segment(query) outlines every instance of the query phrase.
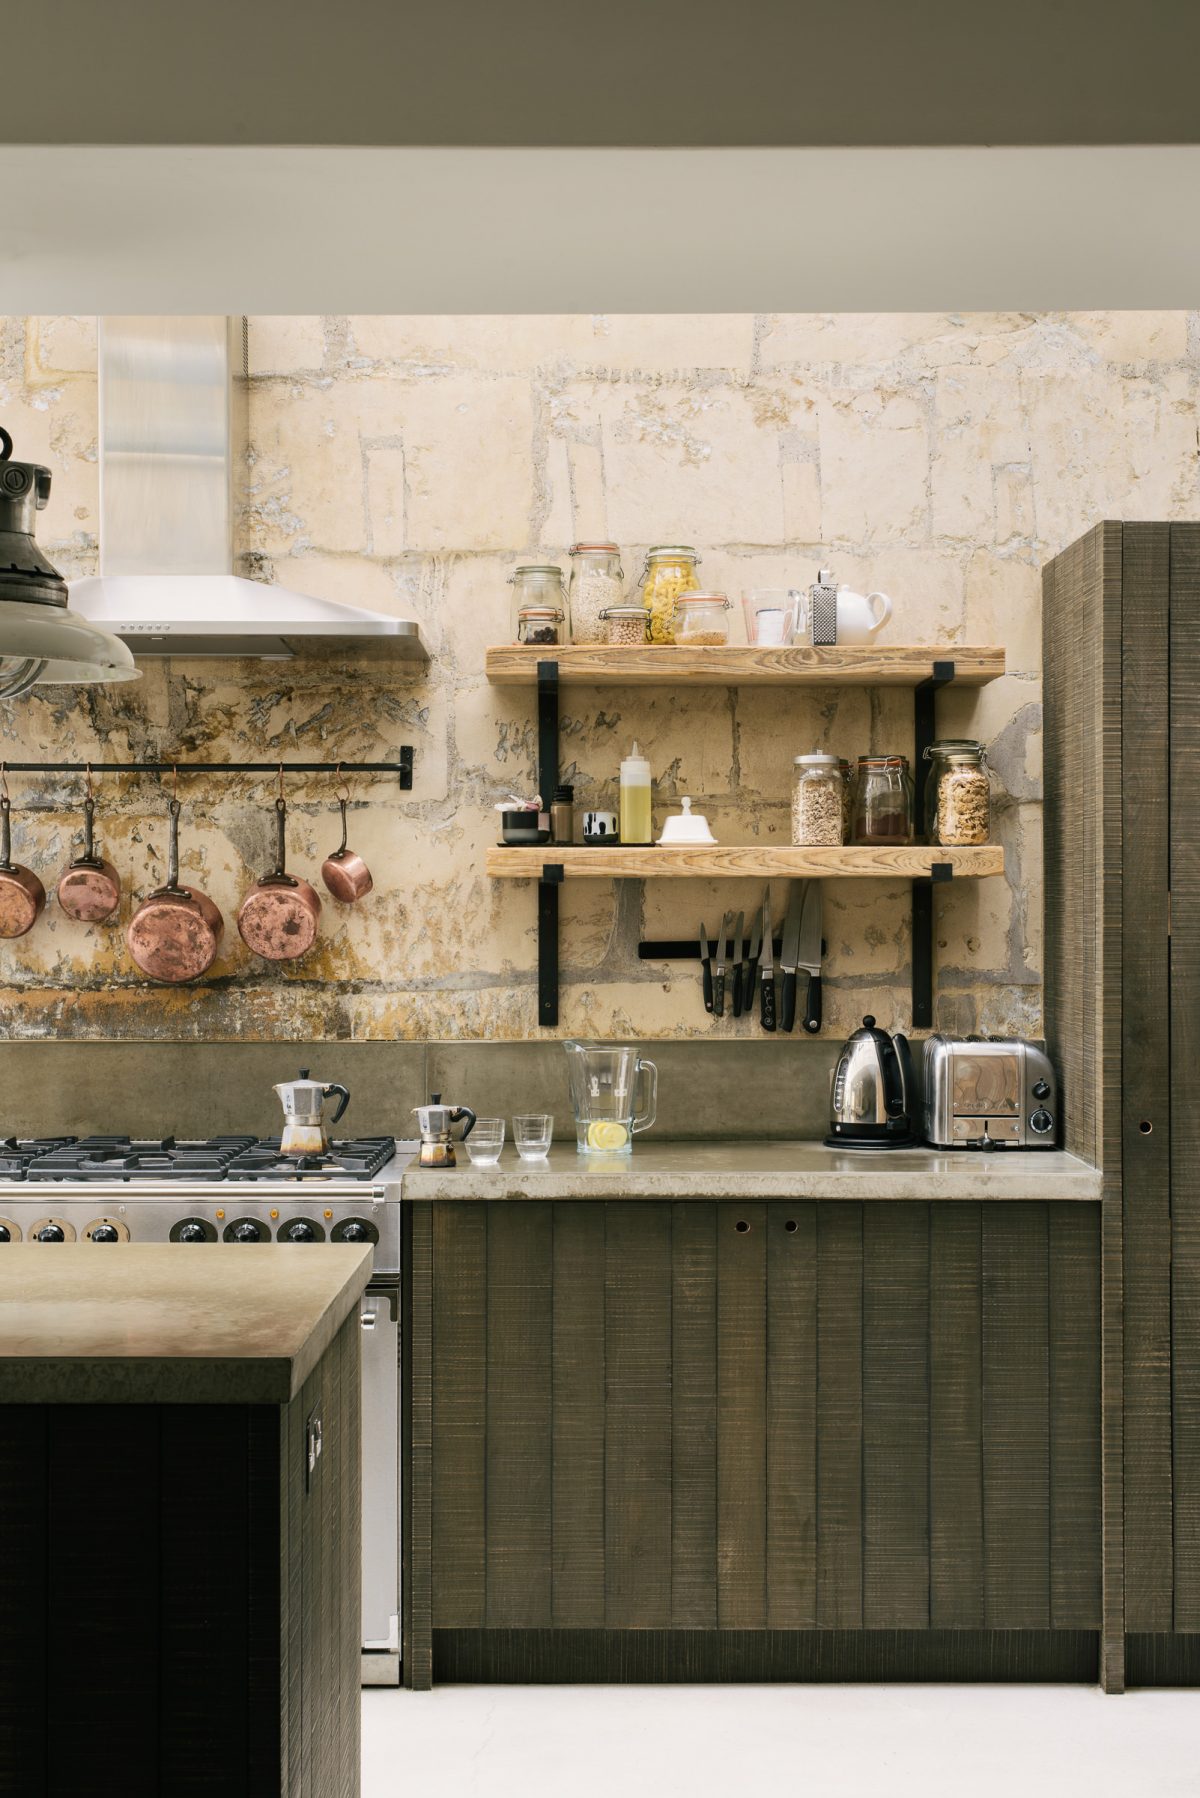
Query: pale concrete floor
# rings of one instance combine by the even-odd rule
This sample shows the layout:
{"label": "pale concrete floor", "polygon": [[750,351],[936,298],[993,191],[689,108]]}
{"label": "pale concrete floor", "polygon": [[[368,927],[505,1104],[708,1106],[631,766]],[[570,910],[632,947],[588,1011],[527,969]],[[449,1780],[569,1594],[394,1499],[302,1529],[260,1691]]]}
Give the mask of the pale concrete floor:
{"label": "pale concrete floor", "polygon": [[729,1794],[799,1794],[807,1798],[1074,1798],[1196,1798],[1200,1791],[1200,1692],[1142,1691],[1108,1699],[1092,1689],[1068,1686],[908,1686],[445,1687],[423,1695],[383,1689],[363,1693],[363,1798],[690,1798],[729,1798]]}

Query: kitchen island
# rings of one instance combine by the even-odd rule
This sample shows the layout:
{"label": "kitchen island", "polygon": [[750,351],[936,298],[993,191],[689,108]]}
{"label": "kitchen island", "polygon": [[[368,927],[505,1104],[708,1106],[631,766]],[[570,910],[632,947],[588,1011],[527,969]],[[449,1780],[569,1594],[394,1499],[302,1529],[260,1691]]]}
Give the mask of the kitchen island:
{"label": "kitchen island", "polygon": [[629,1158],[579,1156],[571,1143],[524,1164],[507,1148],[499,1168],[405,1173],[408,1456],[405,1676],[416,1686],[440,1680],[1095,1679],[1101,1626],[1099,1173],[1062,1152],[834,1152],[817,1143],[638,1143]]}
{"label": "kitchen island", "polygon": [[0,1501],[8,1550],[0,1563],[0,1792],[67,1797],[279,1793],[295,1798],[358,1791],[359,1601],[359,1300],[371,1269],[371,1250],[334,1244],[313,1258],[287,1244],[198,1256],[175,1245],[126,1245],[112,1254],[90,1243],[10,1247],[0,1263]]}

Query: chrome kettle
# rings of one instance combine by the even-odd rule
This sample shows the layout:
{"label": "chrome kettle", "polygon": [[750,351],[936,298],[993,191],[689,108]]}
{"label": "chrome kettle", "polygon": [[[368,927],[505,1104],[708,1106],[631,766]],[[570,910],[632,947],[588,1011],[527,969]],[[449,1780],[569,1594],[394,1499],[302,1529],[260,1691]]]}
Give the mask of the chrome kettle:
{"label": "chrome kettle", "polygon": [[329,1146],[323,1113],[323,1100],[333,1094],[340,1094],[340,1102],[330,1122],[335,1124],[340,1120],[350,1100],[349,1089],[338,1083],[324,1083],[309,1079],[309,1070],[301,1070],[299,1080],[275,1085],[273,1089],[280,1099],[284,1113],[284,1125],[280,1147],[283,1154],[323,1154]]}
{"label": "chrome kettle", "polygon": [[825,1140],[827,1146],[883,1149],[914,1146],[917,1140],[912,1131],[917,1102],[913,1063],[907,1038],[900,1034],[892,1036],[877,1027],[875,1018],[868,1014],[845,1043],[831,1077],[830,1133]]}

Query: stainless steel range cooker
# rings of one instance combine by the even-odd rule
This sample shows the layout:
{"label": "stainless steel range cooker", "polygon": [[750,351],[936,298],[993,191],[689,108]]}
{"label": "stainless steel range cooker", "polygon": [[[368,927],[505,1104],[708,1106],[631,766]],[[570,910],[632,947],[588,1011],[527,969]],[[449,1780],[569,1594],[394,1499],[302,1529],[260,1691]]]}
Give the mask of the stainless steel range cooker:
{"label": "stainless steel range cooker", "polygon": [[336,1140],[320,1154],[283,1154],[278,1140],[229,1135],[199,1141],[146,1141],[124,1136],[0,1140],[0,1242],[51,1246],[66,1241],[88,1241],[101,1247],[128,1242],[168,1242],[224,1250],[269,1240],[316,1246],[328,1242],[372,1244],[373,1274],[361,1305],[363,1552],[362,1587],[363,1682],[394,1683],[399,1679],[400,1546],[399,1542],[400,1473],[399,1376],[400,1181],[419,1144],[382,1137]]}

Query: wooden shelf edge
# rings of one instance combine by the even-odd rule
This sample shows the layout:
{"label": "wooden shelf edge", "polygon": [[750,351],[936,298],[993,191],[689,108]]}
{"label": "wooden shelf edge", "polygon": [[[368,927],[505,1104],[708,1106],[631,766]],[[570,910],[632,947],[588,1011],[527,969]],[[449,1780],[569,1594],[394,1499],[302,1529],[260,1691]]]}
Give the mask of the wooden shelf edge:
{"label": "wooden shelf edge", "polygon": [[953,661],[956,683],[977,687],[1005,674],[1006,658],[1004,647],[964,645],[905,645],[816,648],[804,645],[778,648],[732,645],[718,647],[571,645],[556,648],[507,644],[485,648],[485,673],[491,684],[535,686],[538,661],[556,661],[561,682],[616,686],[687,685],[893,685],[910,688],[931,677],[935,661]]}
{"label": "wooden shelf edge", "polygon": [[550,844],[534,847],[489,846],[484,869],[490,878],[539,879],[543,866],[562,867],[563,879],[612,878],[929,878],[933,864],[950,864],[954,878],[985,878],[1003,874],[1005,863],[1003,846],[989,845],[967,848],[939,848],[920,845],[886,848],[855,846],[819,849],[795,848],[789,845],[767,848],[750,845],[675,848],[561,847]]}

